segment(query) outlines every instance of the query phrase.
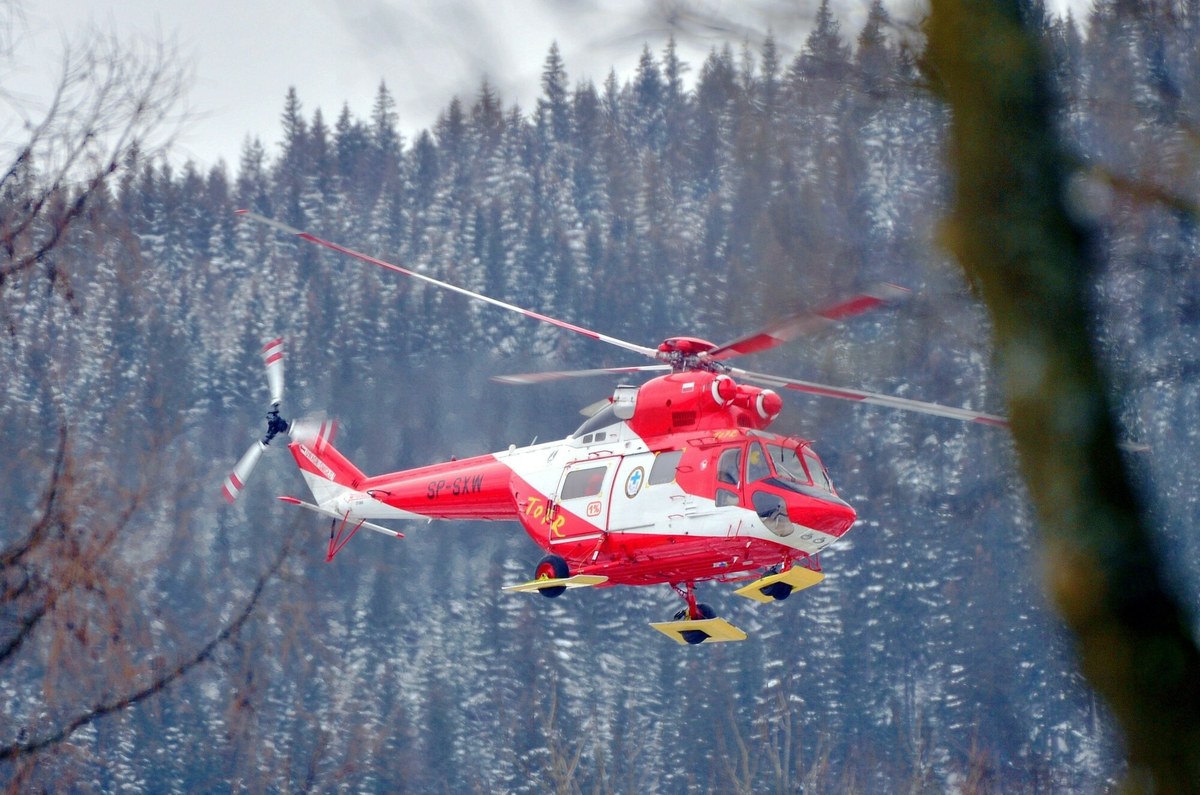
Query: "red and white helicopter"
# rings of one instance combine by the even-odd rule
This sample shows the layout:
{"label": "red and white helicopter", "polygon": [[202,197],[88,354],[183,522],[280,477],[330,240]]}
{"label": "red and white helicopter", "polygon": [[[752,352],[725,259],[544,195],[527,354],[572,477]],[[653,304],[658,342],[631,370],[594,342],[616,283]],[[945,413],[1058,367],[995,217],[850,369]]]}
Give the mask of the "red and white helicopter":
{"label": "red and white helicopter", "polygon": [[1008,425],[1002,416],[746,371],[727,364],[732,358],[770,349],[820,325],[848,318],[907,292],[886,284],[832,307],[787,318],[757,333],[721,346],[689,336],[670,337],[654,348],[621,340],[491,298],[378,259],[248,211],[238,211],[242,216],[318,245],[422,281],[636,353],[656,363],[639,366],[507,376],[496,380],[523,384],[602,373],[661,373],[640,386],[617,386],[610,400],[567,439],[379,475],[366,475],[334,448],[332,423],[286,421],[279,415],[284,383],[282,338],[266,344],[263,353],[271,399],[266,435],[245,453],[223,485],[224,498],[233,503],[269,444],[279,433],[289,433],[289,447],[315,502],[280,496],[281,500],[332,518],[327,560],[331,560],[360,528],[403,538],[375,520],[498,520],[518,522],[545,553],[529,581],[504,589],[557,597],[568,589],[591,586],[669,584],[687,603],[674,620],[651,625],[681,643],[744,640],[745,633],[696,600],[695,583],[711,580],[742,583],[735,593],[760,602],[781,600],[824,579],[818,558],[852,527],[857,513],[839,497],[811,442],[767,431],[783,406],[773,387],[993,425]]}

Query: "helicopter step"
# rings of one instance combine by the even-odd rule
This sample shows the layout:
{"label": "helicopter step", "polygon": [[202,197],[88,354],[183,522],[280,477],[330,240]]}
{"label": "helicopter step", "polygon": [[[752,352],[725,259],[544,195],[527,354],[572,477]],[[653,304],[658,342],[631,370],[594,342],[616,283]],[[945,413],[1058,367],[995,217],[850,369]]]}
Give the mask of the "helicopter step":
{"label": "helicopter step", "polygon": [[822,572],[799,566],[794,566],[785,571],[760,578],[736,590],[735,594],[760,602],[767,603],[785,599],[794,592],[816,585],[825,578]]}
{"label": "helicopter step", "polygon": [[675,614],[673,621],[652,623],[649,625],[682,645],[695,645],[703,643],[738,641],[748,638],[745,632],[724,619],[717,616],[712,607],[697,601],[694,582],[688,582],[682,585],[671,582],[671,588],[685,600],[686,606]]}
{"label": "helicopter step", "polygon": [[650,626],[666,635],[682,645],[692,645],[703,643],[738,641],[746,640],[748,635],[725,619],[717,617],[699,619],[686,619],[667,622],[650,623]]}
{"label": "helicopter step", "polygon": [[600,575],[575,575],[570,577],[560,578],[550,578],[536,579],[515,585],[505,586],[501,589],[506,592],[520,592],[525,593],[540,592],[550,589],[558,588],[569,589],[599,585],[607,581],[608,577]]}

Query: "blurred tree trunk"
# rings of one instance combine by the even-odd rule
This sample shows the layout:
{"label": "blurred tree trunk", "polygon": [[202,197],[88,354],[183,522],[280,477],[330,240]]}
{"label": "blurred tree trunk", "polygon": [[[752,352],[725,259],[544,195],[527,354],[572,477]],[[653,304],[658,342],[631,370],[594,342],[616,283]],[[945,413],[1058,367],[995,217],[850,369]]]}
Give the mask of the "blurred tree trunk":
{"label": "blurred tree trunk", "polygon": [[927,69],[952,110],[951,163],[956,182],[954,206],[945,228],[946,240],[990,310],[1019,459],[1043,527],[1046,571],[1052,596],[1074,635],[1085,675],[1110,704],[1124,734],[1131,770],[1126,786],[1133,791],[1192,792],[1200,790],[1200,659],[1188,613],[1167,589],[1144,511],[1124,464],[1108,399],[1109,385],[1096,357],[1087,298],[1092,277],[1088,233],[1072,216],[1066,200],[1070,170],[1053,124],[1053,106],[1044,57],[1033,34],[1023,25],[1018,0],[933,0],[928,29]]}

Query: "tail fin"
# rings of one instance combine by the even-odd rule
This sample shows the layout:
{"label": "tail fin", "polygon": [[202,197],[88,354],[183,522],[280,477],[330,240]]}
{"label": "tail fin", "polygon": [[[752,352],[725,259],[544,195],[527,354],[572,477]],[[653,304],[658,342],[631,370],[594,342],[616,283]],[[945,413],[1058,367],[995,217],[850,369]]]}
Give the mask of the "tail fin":
{"label": "tail fin", "polygon": [[[289,447],[306,482],[316,501],[315,505],[290,497],[279,497],[283,501],[332,518],[326,561],[330,562],[362,527],[395,538],[404,538],[403,534],[371,522],[357,510],[364,499],[360,489],[367,476],[331,445],[336,426],[330,422],[297,422],[289,429],[293,440]],[[372,499],[365,502],[377,505]]]}
{"label": "tail fin", "polygon": [[332,423],[324,422],[306,434],[304,428],[293,429],[292,436],[294,440],[289,446],[294,458],[317,502],[322,505],[349,490],[358,490],[366,476],[333,446],[332,441],[335,427]]}

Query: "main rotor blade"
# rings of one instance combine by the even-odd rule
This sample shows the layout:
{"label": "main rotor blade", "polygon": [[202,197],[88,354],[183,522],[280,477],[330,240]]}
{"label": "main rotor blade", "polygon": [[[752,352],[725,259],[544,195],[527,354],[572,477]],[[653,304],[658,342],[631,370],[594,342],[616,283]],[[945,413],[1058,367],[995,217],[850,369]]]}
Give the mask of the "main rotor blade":
{"label": "main rotor blade", "polygon": [[655,349],[619,339],[495,299],[382,260],[326,240],[248,210],[236,210],[237,214],[318,245],[363,261],[425,282],[460,294],[576,333],[584,336],[652,358],[658,358]]}
{"label": "main rotor blade", "polygon": [[555,371],[491,376],[491,380],[503,383],[525,385],[541,383],[572,378],[580,378],[610,374],[668,371],[672,369],[669,365],[649,365],[645,366],[637,366],[606,368],[566,371]]}
{"label": "main rotor blade", "polygon": [[732,374],[768,386],[783,388],[815,395],[895,408],[968,422],[974,422],[1003,427],[1009,427],[1009,421],[1001,416],[877,393],[831,386],[810,382],[789,379],[732,368]]}
{"label": "main rotor blade", "polygon": [[705,358],[716,360],[724,360],[770,349],[803,335],[812,333],[828,325],[871,310],[908,294],[909,289],[888,283],[881,283],[859,294],[839,303],[817,310],[808,310],[782,319],[754,334],[712,349],[701,355]]}

